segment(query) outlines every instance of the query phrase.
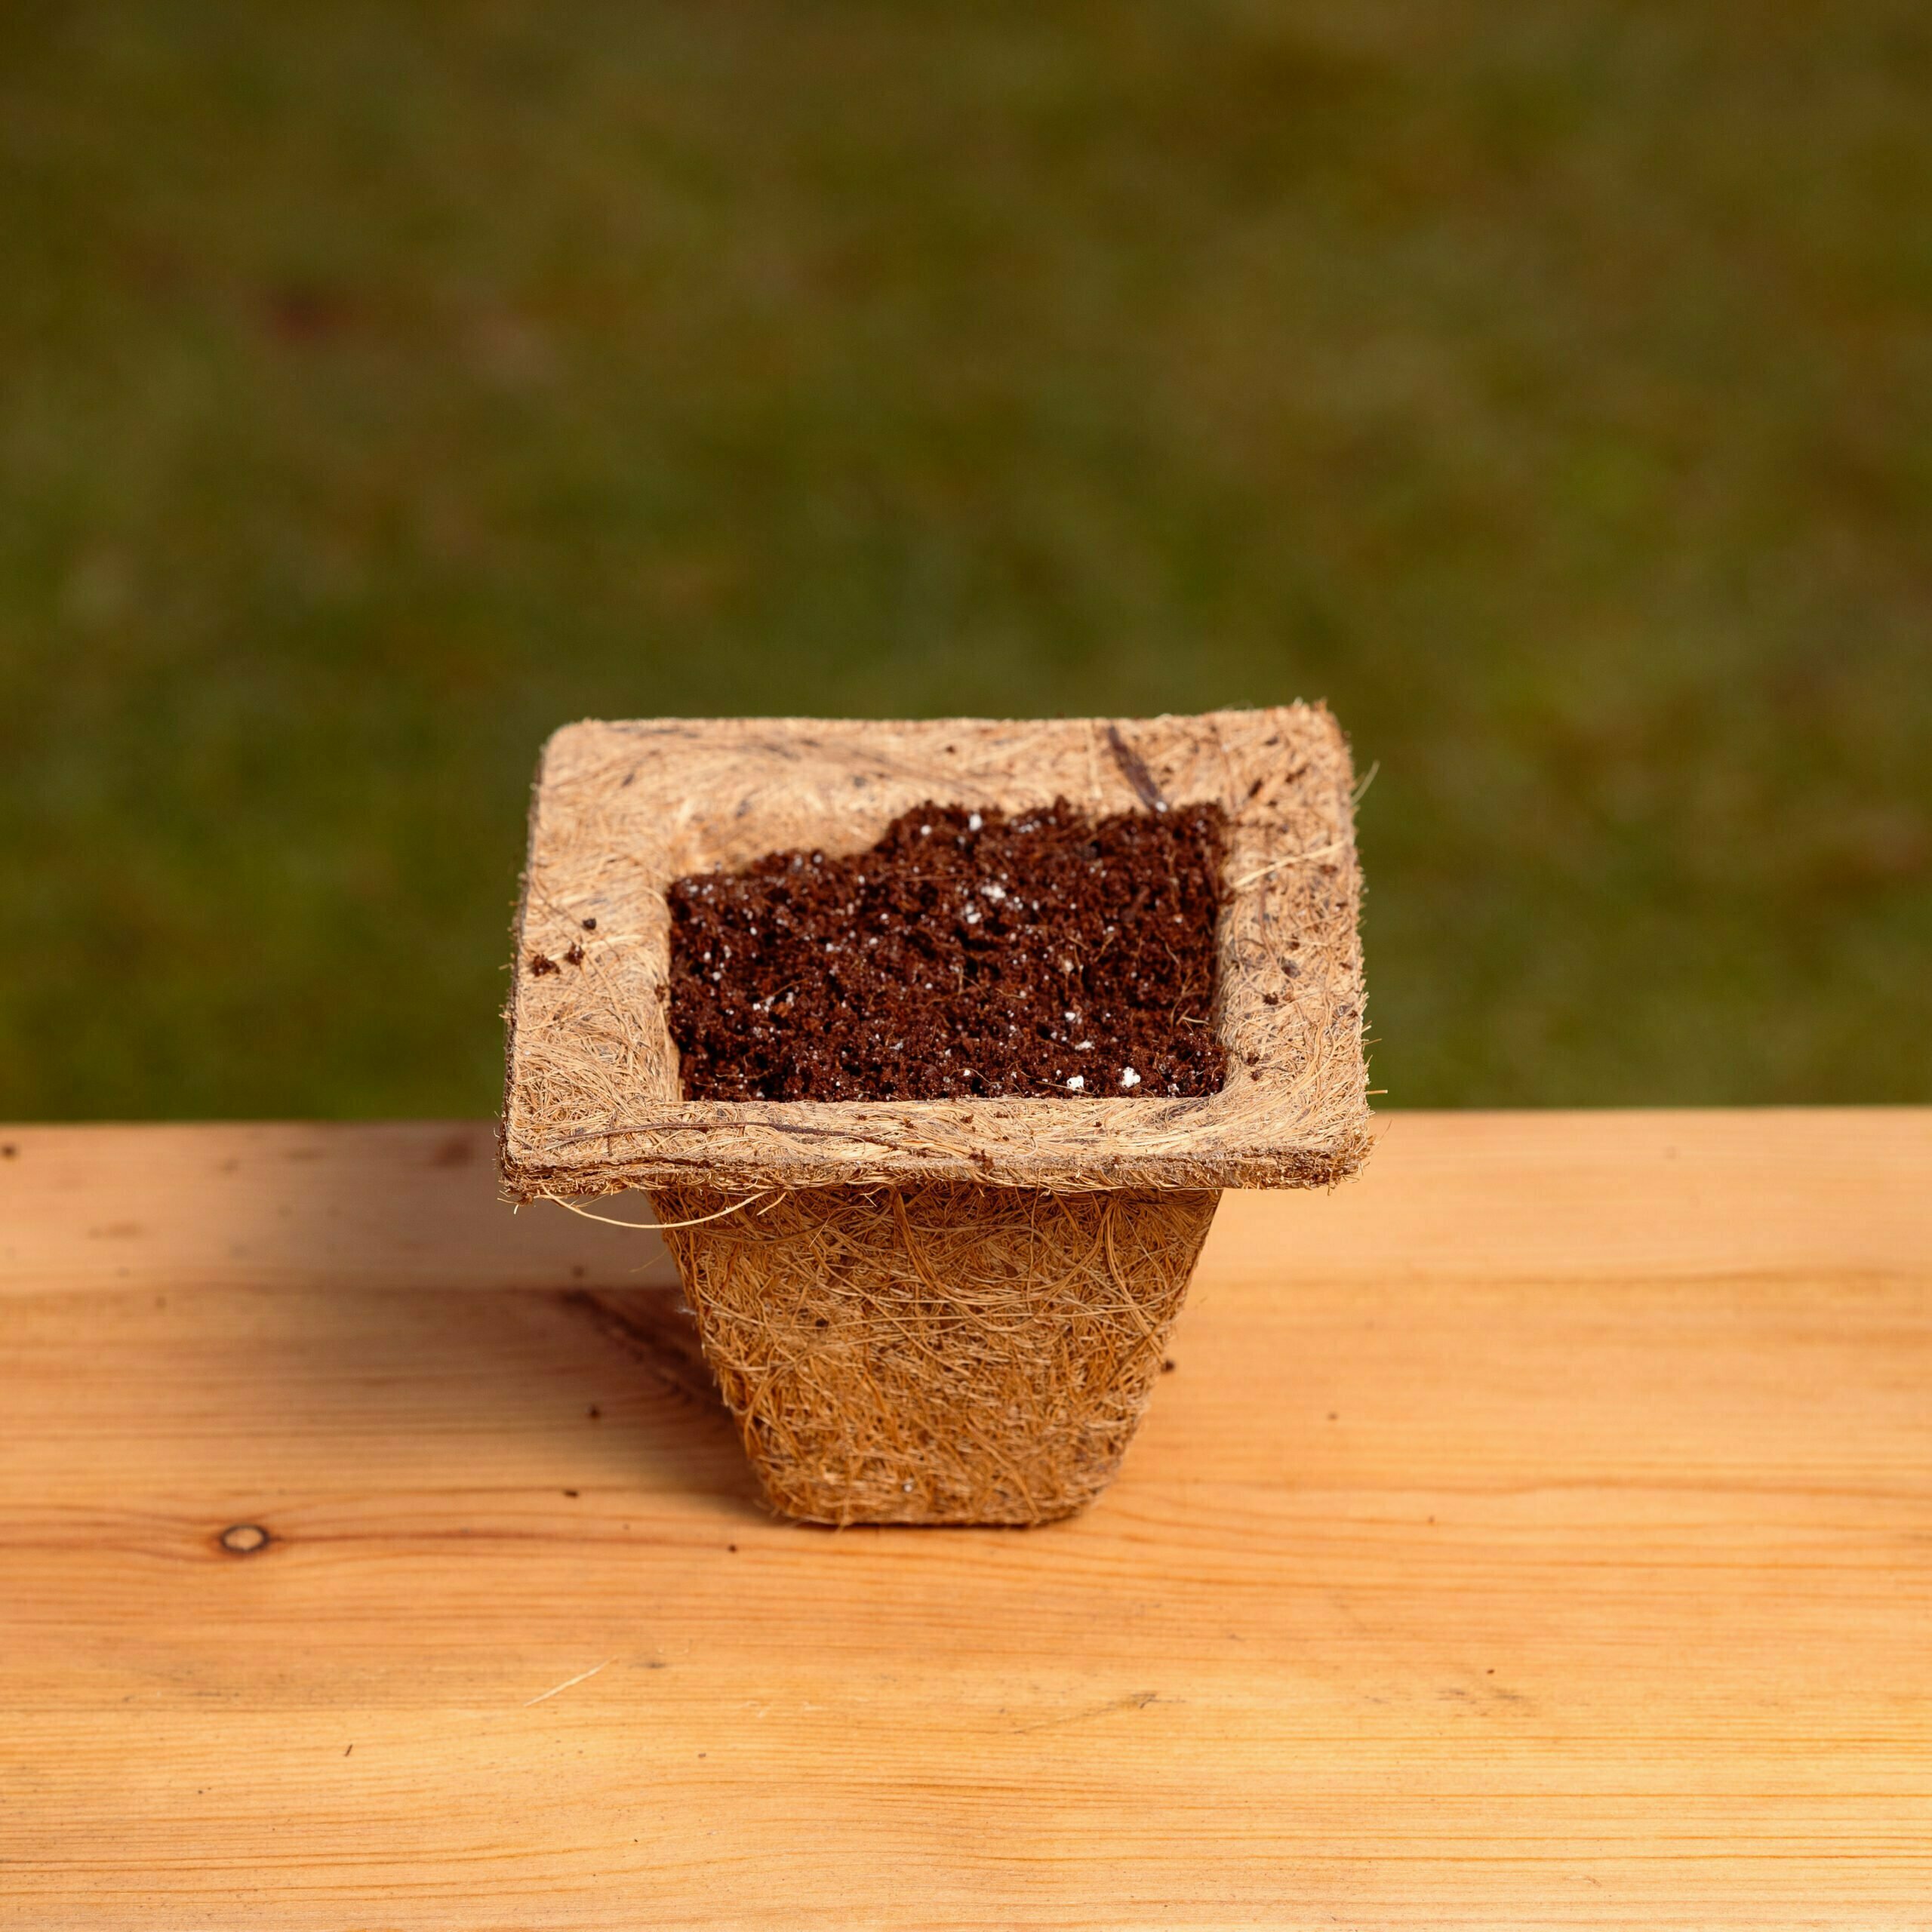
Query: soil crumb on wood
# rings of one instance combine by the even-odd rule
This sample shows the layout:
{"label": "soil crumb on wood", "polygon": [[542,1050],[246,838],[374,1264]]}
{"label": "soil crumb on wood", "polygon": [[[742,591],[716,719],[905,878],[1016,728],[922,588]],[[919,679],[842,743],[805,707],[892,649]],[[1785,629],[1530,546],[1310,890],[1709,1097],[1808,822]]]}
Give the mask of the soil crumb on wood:
{"label": "soil crumb on wood", "polygon": [[773,853],[740,872],[691,875],[672,884],[669,1025],[679,1051],[688,1100],[878,1100],[984,1097],[1199,1096],[1220,1090],[1226,1067],[1211,1021],[1226,817],[1217,804],[1090,820],[1064,801],[1019,816],[928,803],[898,818],[869,851],[844,858],[808,851]]}

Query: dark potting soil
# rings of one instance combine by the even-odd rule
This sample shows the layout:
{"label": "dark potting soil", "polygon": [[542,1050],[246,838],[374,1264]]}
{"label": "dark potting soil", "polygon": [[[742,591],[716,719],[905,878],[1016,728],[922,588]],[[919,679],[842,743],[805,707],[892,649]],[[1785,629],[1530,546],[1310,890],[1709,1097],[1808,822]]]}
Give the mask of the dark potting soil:
{"label": "dark potting soil", "polygon": [[879,1100],[1005,1096],[1200,1096],[1222,1087],[1226,1060],[1211,1025],[1226,815],[1212,804],[1091,820],[1060,799],[1051,808],[1014,816],[928,803],[898,818],[869,851],[844,858],[808,851],[773,853],[740,872],[691,875],[672,884],[669,1022],[688,1100]]}

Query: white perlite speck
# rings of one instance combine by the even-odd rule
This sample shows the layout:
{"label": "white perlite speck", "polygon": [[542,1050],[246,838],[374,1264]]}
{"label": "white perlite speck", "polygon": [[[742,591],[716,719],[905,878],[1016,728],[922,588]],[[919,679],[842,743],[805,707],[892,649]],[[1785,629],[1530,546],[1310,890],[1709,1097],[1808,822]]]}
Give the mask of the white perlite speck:
{"label": "white perlite speck", "polygon": [[1076,1075],[1069,1078],[1066,1084],[1069,1090],[1080,1090],[1084,1088],[1084,1076]]}
{"label": "white perlite speck", "polygon": [[1123,1069],[1120,1077],[1120,1084],[1124,1088],[1130,1088],[1140,1084],[1141,1078],[1136,1070],[1130,1066]]}

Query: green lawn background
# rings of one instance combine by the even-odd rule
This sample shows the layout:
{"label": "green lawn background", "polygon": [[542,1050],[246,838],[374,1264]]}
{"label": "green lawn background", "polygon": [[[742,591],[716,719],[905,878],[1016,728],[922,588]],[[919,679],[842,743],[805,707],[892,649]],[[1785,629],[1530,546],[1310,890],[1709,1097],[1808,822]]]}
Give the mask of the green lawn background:
{"label": "green lawn background", "polygon": [[503,966],[531,760],[549,729],[579,715],[1140,712],[1326,697],[1378,775],[1361,808],[1376,1079],[1392,1106],[1926,1100],[1932,1084],[1932,22],[1921,4],[1064,5],[184,5],[14,7],[0,19],[0,1113],[48,1118],[487,1112],[496,1104]]}

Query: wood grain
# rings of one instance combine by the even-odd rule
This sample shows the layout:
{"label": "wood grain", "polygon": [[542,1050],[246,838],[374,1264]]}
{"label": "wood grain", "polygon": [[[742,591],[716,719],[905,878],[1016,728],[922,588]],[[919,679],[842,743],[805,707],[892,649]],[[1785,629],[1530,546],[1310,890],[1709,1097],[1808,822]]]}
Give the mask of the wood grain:
{"label": "wood grain", "polygon": [[[146,1126],[136,1130],[66,1126],[0,1127],[0,1294],[136,1289],[153,1286],[478,1289],[675,1286],[677,1275],[660,1243],[545,1203],[513,1211],[497,1201],[494,1128],[489,1123],[450,1121],[378,1124],[271,1124]],[[654,1217],[645,1197],[615,1196],[595,1204],[599,1214],[648,1224]]]}
{"label": "wood grain", "polygon": [[[652,1285],[652,1241],[494,1203],[479,1128],[0,1129],[0,1923],[25,1927],[1449,1926],[1921,1927],[1932,1924],[1932,1112],[1825,1114],[1395,1117],[1364,1178],[1331,1196],[1229,1196],[1144,1432],[1115,1490],[1078,1521],[1032,1532],[810,1531],[764,1518],[668,1291]],[[222,1546],[240,1524],[269,1533],[252,1555]]]}

